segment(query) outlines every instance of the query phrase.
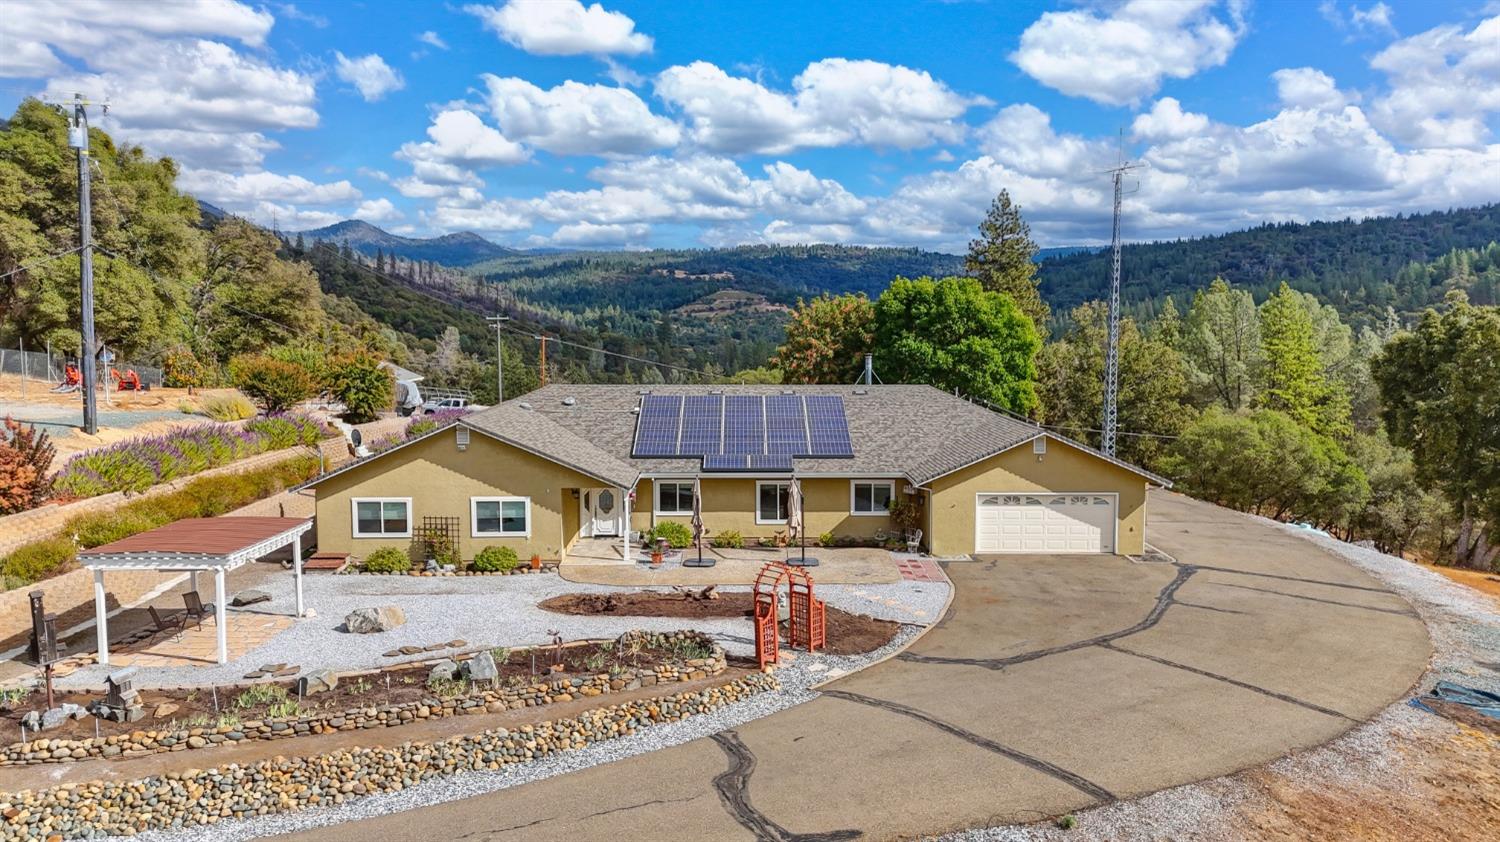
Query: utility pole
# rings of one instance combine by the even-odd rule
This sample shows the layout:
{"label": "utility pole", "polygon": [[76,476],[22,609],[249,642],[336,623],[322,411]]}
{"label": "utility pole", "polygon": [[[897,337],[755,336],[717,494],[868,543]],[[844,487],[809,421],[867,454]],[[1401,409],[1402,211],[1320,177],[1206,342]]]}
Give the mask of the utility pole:
{"label": "utility pole", "polygon": [[83,393],[83,429],[86,434],[93,435],[97,433],[98,423],[95,391],[97,376],[95,345],[90,179],[86,102],[81,94],[74,94],[74,124],[70,130],[70,145],[76,149],[79,186],[79,209],[81,276],[81,335],[82,339],[81,370]]}
{"label": "utility pole", "polygon": [[538,335],[540,343],[539,368],[539,386],[546,386],[548,381],[546,359],[546,344],[547,338],[544,332]]}
{"label": "utility pole", "polygon": [[1117,165],[1111,169],[1113,189],[1112,250],[1110,288],[1108,311],[1108,332],[1106,353],[1101,450],[1107,455],[1114,456],[1116,451],[1119,375],[1120,296],[1121,276],[1121,213],[1124,175],[1141,165],[1124,161],[1123,148]]}
{"label": "utility pole", "polygon": [[485,319],[495,327],[497,342],[496,346],[497,356],[497,403],[505,401],[503,390],[504,383],[503,362],[503,340],[502,323],[510,321],[510,317],[501,315],[499,316],[489,316]]}

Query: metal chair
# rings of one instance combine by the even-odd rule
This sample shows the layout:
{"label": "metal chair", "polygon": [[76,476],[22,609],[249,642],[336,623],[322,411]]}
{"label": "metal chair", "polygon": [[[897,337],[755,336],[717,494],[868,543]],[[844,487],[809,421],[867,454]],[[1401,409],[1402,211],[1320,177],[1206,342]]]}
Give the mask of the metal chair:
{"label": "metal chair", "polygon": [[186,621],[190,619],[195,622],[195,628],[201,629],[201,624],[204,619],[214,614],[215,608],[213,603],[204,604],[196,591],[189,591],[184,593],[185,608],[184,621],[184,629]]}
{"label": "metal chair", "polygon": [[187,620],[187,614],[172,615],[170,619],[164,619],[154,605],[148,605],[148,612],[158,633],[170,631],[174,631],[179,639],[185,630],[185,624]]}

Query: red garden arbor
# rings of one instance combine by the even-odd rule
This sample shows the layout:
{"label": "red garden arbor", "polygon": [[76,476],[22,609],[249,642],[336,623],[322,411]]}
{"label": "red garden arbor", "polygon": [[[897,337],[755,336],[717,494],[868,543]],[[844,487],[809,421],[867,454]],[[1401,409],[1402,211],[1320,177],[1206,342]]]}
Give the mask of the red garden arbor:
{"label": "red garden arbor", "polygon": [[792,648],[805,647],[810,653],[826,647],[826,603],[815,597],[813,579],[805,568],[793,567],[781,562],[771,562],[764,565],[754,582],[753,597],[756,655],[760,668],[779,662],[779,591],[784,582],[787,587],[789,614],[789,644]]}

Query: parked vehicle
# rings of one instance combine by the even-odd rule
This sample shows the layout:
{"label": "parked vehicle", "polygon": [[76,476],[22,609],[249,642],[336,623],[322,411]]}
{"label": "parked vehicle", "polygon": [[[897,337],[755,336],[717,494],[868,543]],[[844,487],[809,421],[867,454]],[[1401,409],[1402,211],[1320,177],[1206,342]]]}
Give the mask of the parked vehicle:
{"label": "parked vehicle", "polygon": [[424,402],[422,406],[423,414],[432,414],[444,410],[461,409],[469,407],[469,399],[460,397],[452,397],[438,398],[434,397]]}

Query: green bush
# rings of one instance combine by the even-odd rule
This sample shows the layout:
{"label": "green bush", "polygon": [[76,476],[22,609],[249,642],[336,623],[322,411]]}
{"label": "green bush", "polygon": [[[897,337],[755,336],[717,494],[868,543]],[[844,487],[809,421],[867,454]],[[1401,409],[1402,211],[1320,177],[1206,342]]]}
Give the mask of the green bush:
{"label": "green bush", "polygon": [[693,536],[690,528],[682,523],[670,521],[658,522],[655,527],[646,533],[645,537],[648,543],[653,544],[660,538],[665,538],[669,546],[675,549],[682,549],[692,545]]}
{"label": "green bush", "polygon": [[9,583],[13,581],[28,584],[62,572],[75,561],[77,548],[71,539],[64,537],[56,537],[31,543],[16,549],[0,563],[0,571]]}
{"label": "green bush", "polygon": [[318,385],[312,374],[300,365],[260,355],[244,355],[233,359],[230,365],[235,385],[246,395],[256,402],[268,414],[284,412],[317,394]]}
{"label": "green bush", "polygon": [[365,423],[376,419],[381,411],[391,408],[394,401],[394,381],[390,371],[380,367],[380,359],[366,352],[358,352],[341,358],[333,363],[329,372],[329,389],[331,394],[346,407],[345,420],[351,423]]}
{"label": "green bush", "polygon": [[740,532],[736,530],[726,530],[713,535],[710,541],[711,546],[715,548],[729,548],[738,549],[744,547],[744,540]]}
{"label": "green bush", "polygon": [[154,513],[144,506],[138,508],[132,505],[115,511],[84,514],[71,519],[67,524],[68,534],[76,537],[78,544],[85,548],[96,547],[155,528],[169,522],[158,509]]}
{"label": "green bush", "polygon": [[257,413],[254,404],[242,394],[235,392],[234,393],[206,396],[201,400],[200,405],[203,413],[214,420],[223,422],[241,420],[253,417]]}
{"label": "green bush", "polygon": [[490,546],[483,549],[475,557],[472,564],[472,570],[483,572],[507,572],[516,568],[521,563],[515,550],[509,547]]}
{"label": "green bush", "polygon": [[823,532],[818,538],[818,542],[819,546],[827,548],[835,547],[837,544],[837,539],[833,532]]}
{"label": "green bush", "polygon": [[408,572],[411,568],[411,561],[407,553],[396,547],[387,546],[375,549],[366,556],[363,562],[363,569],[368,572],[387,573]]}

